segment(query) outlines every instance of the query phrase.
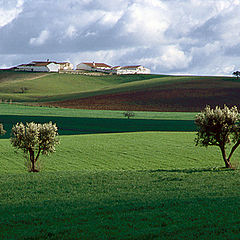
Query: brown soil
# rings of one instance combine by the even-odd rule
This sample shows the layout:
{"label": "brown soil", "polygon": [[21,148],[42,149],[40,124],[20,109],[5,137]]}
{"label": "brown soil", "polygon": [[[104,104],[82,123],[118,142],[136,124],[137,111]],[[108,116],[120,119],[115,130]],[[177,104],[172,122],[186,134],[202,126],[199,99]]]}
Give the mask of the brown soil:
{"label": "brown soil", "polygon": [[47,103],[44,105],[49,105],[67,108],[92,109],[103,110],[120,110],[143,111],[175,111],[173,112],[181,111],[200,111],[207,105],[213,107],[217,105],[222,107],[225,103],[229,106],[237,105],[240,108],[240,87],[239,83],[229,82],[228,81],[224,82],[215,81],[207,82],[203,80],[199,81],[174,84],[161,86],[144,90],[135,91],[112,94],[102,95],[78,99],[62,101],[60,102]]}

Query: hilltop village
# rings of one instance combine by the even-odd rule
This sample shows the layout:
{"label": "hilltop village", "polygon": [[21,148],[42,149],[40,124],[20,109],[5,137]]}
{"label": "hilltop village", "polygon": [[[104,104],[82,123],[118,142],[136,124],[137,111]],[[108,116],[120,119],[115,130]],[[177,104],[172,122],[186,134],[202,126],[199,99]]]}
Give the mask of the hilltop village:
{"label": "hilltop village", "polygon": [[74,73],[78,74],[85,73],[92,73],[115,74],[120,75],[125,74],[150,74],[151,70],[141,65],[127,66],[115,66],[113,67],[107,64],[103,63],[87,62],[83,62],[77,65],[75,70],[73,64],[69,62],[58,62],[52,61],[46,60],[48,61],[32,61],[31,63],[25,64],[21,64],[17,66],[12,68],[12,70],[17,71],[40,72],[49,72],[70,73]]}

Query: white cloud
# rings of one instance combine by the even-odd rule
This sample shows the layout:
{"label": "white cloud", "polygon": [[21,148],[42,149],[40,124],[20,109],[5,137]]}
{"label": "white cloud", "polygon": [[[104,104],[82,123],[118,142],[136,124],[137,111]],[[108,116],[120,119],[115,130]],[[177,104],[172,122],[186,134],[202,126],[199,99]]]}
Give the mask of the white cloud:
{"label": "white cloud", "polygon": [[176,46],[168,46],[160,58],[160,60],[159,64],[165,68],[169,69],[170,70],[185,68],[187,68],[190,61],[191,61],[191,57],[187,56],[186,55],[185,53]]}
{"label": "white cloud", "polygon": [[71,25],[66,29],[66,36],[70,38],[73,38],[77,36],[77,28],[76,30],[75,26]]}
{"label": "white cloud", "polygon": [[50,35],[48,30],[43,30],[38,37],[34,38],[31,38],[29,42],[31,45],[40,46],[38,45],[43,45],[49,37],[49,35]]}
{"label": "white cloud", "polygon": [[164,32],[166,31],[170,24],[168,9],[167,5],[159,1],[154,0],[150,1],[145,0],[141,1],[137,0],[131,5],[128,8],[123,15],[121,21],[122,26],[121,30],[121,34],[124,35],[132,34],[140,42],[144,42],[148,44],[148,42],[158,42],[164,38]]}
{"label": "white cloud", "polygon": [[181,71],[183,68],[185,72],[187,69],[192,59],[191,55],[187,54],[183,51],[177,46],[171,45],[167,45],[162,47],[154,49],[155,54],[151,57],[143,57],[139,59],[140,64],[145,65],[150,68],[155,72],[160,72],[164,73],[171,72]]}
{"label": "white cloud", "polygon": [[[30,59],[43,53],[54,58],[67,58],[76,63],[83,61],[102,61],[113,65],[142,64],[152,68],[155,72],[174,73],[186,73],[213,74],[226,73],[240,66],[240,35],[239,20],[240,0],[127,0],[57,0],[59,1],[49,0],[46,8],[46,1],[25,0],[25,5],[23,0],[0,0],[0,52],[7,56],[12,54],[21,55],[21,59]],[[14,63],[14,58],[6,58],[6,65]]]}
{"label": "white cloud", "polygon": [[116,11],[112,12],[106,12],[103,16],[100,21],[101,24],[106,26],[107,27],[113,27],[119,20],[122,16],[123,15],[123,11]]}
{"label": "white cloud", "polygon": [[24,1],[22,0],[9,0],[11,1],[0,0],[0,28],[10,23],[16,18],[17,18],[20,13],[22,12],[23,8]]}

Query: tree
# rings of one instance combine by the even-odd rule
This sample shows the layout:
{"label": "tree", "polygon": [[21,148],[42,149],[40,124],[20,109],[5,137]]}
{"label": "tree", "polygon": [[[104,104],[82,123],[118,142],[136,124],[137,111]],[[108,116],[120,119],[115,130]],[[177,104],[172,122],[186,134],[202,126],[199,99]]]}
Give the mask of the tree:
{"label": "tree", "polygon": [[29,88],[23,87],[20,88],[21,92],[21,93],[25,93],[28,89]]}
{"label": "tree", "polygon": [[233,76],[234,74],[237,78],[238,79],[240,75],[240,71],[237,71],[233,72]]}
{"label": "tree", "polygon": [[128,112],[124,112],[123,115],[129,119],[130,117],[134,117],[135,116],[134,112],[130,111],[126,111]]}
{"label": "tree", "polygon": [[[235,106],[230,109],[225,105],[224,108],[216,107],[215,109],[211,109],[210,106],[206,106],[204,110],[200,113],[196,115],[195,122],[198,128],[197,136],[195,140],[197,145],[201,145],[206,147],[209,146],[217,146],[220,148],[223,159],[225,163],[226,168],[233,168],[230,161],[232,156],[234,152],[240,144],[240,138],[239,113],[237,107]],[[231,144],[231,149],[227,158],[226,149],[227,144]]]}
{"label": "tree", "polygon": [[38,123],[30,122],[32,123],[26,123],[26,126],[22,123],[18,123],[12,127],[12,135],[10,140],[12,145],[16,148],[21,150],[26,153],[31,165],[30,170],[32,172],[36,172],[40,171],[36,169],[36,163],[40,155],[43,154],[47,155],[50,153],[55,152],[55,145],[60,143],[57,137],[58,133],[57,132],[57,128],[56,124],[52,124],[52,122],[42,124]]}

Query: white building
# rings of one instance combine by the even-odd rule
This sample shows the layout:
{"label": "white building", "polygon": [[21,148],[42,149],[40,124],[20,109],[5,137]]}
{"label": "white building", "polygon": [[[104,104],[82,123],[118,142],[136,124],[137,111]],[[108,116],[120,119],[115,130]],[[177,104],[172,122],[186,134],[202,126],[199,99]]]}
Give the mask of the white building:
{"label": "white building", "polygon": [[59,72],[60,68],[60,64],[58,64],[54,62],[48,62],[34,61],[28,64],[23,64],[19,65],[14,69],[17,71],[21,71],[38,72]]}
{"label": "white building", "polygon": [[124,74],[150,74],[151,72],[151,70],[142,66],[143,65],[137,65],[135,66],[123,66],[125,67],[117,66],[112,68],[112,72],[119,75]]}
{"label": "white building", "polygon": [[60,65],[60,70],[73,70],[74,67],[72,63],[68,62],[57,62],[55,63]]}
{"label": "white building", "polygon": [[76,68],[76,70],[94,71],[97,72],[111,72],[112,67],[111,66],[104,63],[99,63],[91,62],[93,63],[87,62],[83,62],[79,64],[78,64]]}

